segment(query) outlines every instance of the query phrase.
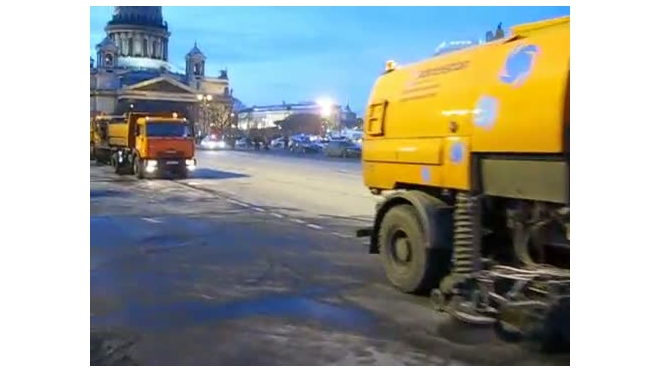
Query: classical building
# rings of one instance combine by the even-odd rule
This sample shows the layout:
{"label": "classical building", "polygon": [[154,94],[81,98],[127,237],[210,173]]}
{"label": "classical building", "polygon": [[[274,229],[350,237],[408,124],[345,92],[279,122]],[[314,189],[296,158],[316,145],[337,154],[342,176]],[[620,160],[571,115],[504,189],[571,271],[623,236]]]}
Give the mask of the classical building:
{"label": "classical building", "polygon": [[342,110],[340,116],[340,121],[341,125],[339,125],[343,128],[351,128],[355,127],[358,123],[358,118],[356,113],[352,111],[352,110],[347,102],[347,104]]}
{"label": "classical building", "polygon": [[242,130],[255,129],[266,129],[276,127],[276,122],[284,120],[289,116],[296,113],[306,113],[317,114],[327,120],[331,128],[339,130],[346,127],[354,127],[358,116],[351,109],[348,104],[343,108],[338,104],[333,104],[325,106],[315,102],[287,103],[283,102],[282,104],[259,106],[255,106],[243,109],[238,111],[238,128]]}
{"label": "classical building", "polygon": [[218,106],[230,113],[234,106],[242,106],[241,102],[232,97],[227,70],[222,70],[217,77],[206,76],[206,58],[196,43],[185,56],[185,72],[177,72],[174,66],[169,63],[169,56],[168,42],[171,34],[162,16],[162,6],[116,6],[112,17],[105,28],[106,36],[96,47],[96,61],[90,57],[90,114],[121,114],[131,111],[152,112],[173,111],[195,120],[202,131],[206,131],[212,122],[203,122],[204,112],[212,103],[217,112]]}

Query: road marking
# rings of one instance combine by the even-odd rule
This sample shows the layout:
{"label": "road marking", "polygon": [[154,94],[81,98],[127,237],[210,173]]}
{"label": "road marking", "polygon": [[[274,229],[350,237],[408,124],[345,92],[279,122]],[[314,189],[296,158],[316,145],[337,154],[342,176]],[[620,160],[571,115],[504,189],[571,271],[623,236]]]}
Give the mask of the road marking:
{"label": "road marking", "polygon": [[278,218],[283,218],[283,215],[277,213],[271,212],[270,215],[271,215]]}
{"label": "road marking", "polygon": [[203,294],[199,294],[199,296],[205,299],[209,300],[213,300],[213,298],[207,295]]}
{"label": "road marking", "polygon": [[315,229],[324,229],[320,226],[315,224],[306,224],[307,227]]}
{"label": "road marking", "polygon": [[192,186],[197,186],[201,185],[200,183],[196,182],[188,182],[185,184]]}
{"label": "road marking", "polygon": [[252,207],[253,210],[259,212],[264,212],[266,211],[262,208],[258,207]]}
{"label": "road marking", "polygon": [[140,219],[142,219],[142,220],[152,223],[163,223],[162,221],[151,218],[144,217]]}
{"label": "road marking", "polygon": [[300,219],[293,218],[291,219],[290,220],[296,223],[302,224],[306,223],[306,222]]}
{"label": "road marking", "polygon": [[332,232],[333,235],[344,238],[352,238],[352,236],[345,234],[337,232]]}
{"label": "road marking", "polygon": [[228,202],[235,204],[240,206],[247,207],[248,205],[242,202],[236,200],[228,199]]}

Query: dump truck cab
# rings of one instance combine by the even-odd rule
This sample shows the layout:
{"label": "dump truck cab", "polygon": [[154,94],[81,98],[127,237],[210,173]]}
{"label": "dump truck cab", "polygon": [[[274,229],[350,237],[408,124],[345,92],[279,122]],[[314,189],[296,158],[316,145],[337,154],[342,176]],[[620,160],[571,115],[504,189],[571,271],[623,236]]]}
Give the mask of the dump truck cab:
{"label": "dump truck cab", "polygon": [[133,168],[132,172],[141,178],[149,175],[160,176],[172,176],[187,177],[188,171],[194,170],[196,165],[193,126],[187,119],[179,117],[175,114],[152,114],[130,113],[126,130],[132,131],[125,136],[128,140],[127,147],[131,150],[128,156]]}

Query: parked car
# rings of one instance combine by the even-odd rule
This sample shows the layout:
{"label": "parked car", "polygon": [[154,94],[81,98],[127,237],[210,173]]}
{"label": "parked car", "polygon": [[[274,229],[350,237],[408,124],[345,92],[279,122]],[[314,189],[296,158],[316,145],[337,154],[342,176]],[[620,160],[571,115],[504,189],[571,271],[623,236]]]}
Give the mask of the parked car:
{"label": "parked car", "polygon": [[289,150],[294,153],[319,153],[322,149],[321,145],[320,145],[305,138],[306,139],[294,139],[290,145]]}
{"label": "parked car", "polygon": [[270,144],[271,147],[274,148],[283,148],[285,145],[285,138],[283,137],[278,137],[280,138],[273,139]]}
{"label": "parked car", "polygon": [[244,137],[237,139],[235,143],[235,148],[238,149],[247,149],[248,147],[247,139]]}
{"label": "parked car", "polygon": [[221,136],[213,135],[208,135],[203,138],[200,143],[200,147],[203,149],[208,150],[225,149],[229,147],[227,142]]}
{"label": "parked car", "polygon": [[361,147],[352,142],[343,140],[335,140],[328,143],[323,150],[324,155],[331,157],[342,157],[346,158],[351,157],[361,157]]}
{"label": "parked car", "polygon": [[320,147],[325,148],[328,144],[330,141],[329,139],[325,138],[320,138],[315,141]]}

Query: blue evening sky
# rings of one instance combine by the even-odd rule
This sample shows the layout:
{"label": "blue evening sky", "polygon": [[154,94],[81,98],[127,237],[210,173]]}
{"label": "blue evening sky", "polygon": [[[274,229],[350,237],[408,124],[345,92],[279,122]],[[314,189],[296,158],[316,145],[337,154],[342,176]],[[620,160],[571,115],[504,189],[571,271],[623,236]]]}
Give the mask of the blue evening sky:
{"label": "blue evening sky", "polygon": [[[493,30],[500,21],[506,30],[512,25],[570,14],[570,7],[465,7],[163,7],[163,14],[172,34],[169,43],[169,62],[182,69],[185,65],[184,56],[196,42],[207,58],[206,74],[217,75],[220,69],[227,67],[234,94],[247,106],[312,100],[326,95],[344,105],[347,100],[354,110],[362,113],[374,80],[381,72],[387,59],[393,59],[400,64],[416,61],[432,54],[436,46],[443,40],[462,40],[483,38],[487,30]],[[112,15],[112,7],[97,7],[90,7],[90,55],[95,58],[94,46],[104,38],[103,28]]]}

